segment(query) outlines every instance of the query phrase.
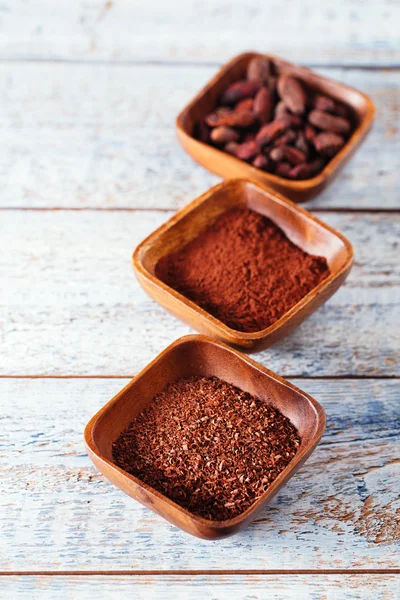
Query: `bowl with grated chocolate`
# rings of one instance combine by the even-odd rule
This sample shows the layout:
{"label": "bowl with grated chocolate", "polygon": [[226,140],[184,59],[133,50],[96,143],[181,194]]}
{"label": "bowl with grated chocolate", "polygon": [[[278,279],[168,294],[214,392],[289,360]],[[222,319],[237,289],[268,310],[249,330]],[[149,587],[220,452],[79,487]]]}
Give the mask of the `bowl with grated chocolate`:
{"label": "bowl with grated chocolate", "polygon": [[202,333],[245,348],[258,349],[268,347],[289,333],[331,296],[344,281],[352,266],[353,252],[350,242],[342,235],[278,193],[245,180],[229,180],[211,189],[176,214],[139,245],[133,255],[133,267],[139,282],[148,294],[170,312]]}
{"label": "bowl with grated chocolate", "polygon": [[85,442],[91,459],[106,477],[126,493],[190,534],[207,539],[221,538],[235,533],[250,523],[309,456],[321,438],[325,427],[325,412],[314,399],[271,371],[219,341],[199,335],[191,335],[177,340],[165,350],[93,417],[85,429]]}

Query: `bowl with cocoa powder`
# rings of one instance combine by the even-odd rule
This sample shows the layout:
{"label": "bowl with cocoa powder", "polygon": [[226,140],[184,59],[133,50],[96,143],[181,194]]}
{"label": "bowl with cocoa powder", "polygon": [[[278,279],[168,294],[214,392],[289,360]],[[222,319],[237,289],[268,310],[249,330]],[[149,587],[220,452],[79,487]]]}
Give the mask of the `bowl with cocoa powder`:
{"label": "bowl with cocoa powder", "polygon": [[133,267],[140,284],[149,295],[170,312],[200,332],[217,337],[229,343],[255,350],[268,347],[289,333],[322,304],[341,286],[350,270],[353,258],[352,246],[345,237],[300,207],[274,191],[245,180],[227,180],[208,191],[176,214],[139,245],[133,255]]}
{"label": "bowl with cocoa powder", "polygon": [[93,462],[106,477],[125,492],[178,527],[193,535],[207,539],[221,538],[235,533],[251,522],[310,455],[322,436],[325,426],[325,414],[321,406],[311,397],[269,370],[222,343],[204,336],[192,335],[179,339],[166,349],[92,418],[85,430],[85,442]]}
{"label": "bowl with cocoa powder", "polygon": [[182,111],[177,119],[177,134],[182,145],[193,158],[209,170],[225,178],[244,177],[267,184],[298,202],[312,198],[328,184],[355,151],[371,127],[375,111],[373,101],[362,92],[344,84],[322,76],[306,68],[294,65],[274,56],[255,53],[244,53],[230,60]]}

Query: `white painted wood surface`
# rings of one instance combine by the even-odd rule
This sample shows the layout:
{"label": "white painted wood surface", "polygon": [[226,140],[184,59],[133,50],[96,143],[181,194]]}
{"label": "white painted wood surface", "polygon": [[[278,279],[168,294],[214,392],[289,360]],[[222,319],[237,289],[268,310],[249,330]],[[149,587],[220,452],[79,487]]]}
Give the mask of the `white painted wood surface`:
{"label": "white painted wood surface", "polygon": [[293,379],[294,383],[318,399],[327,411],[327,429],[320,445],[310,459],[255,522],[238,535],[216,542],[203,541],[187,535],[129,498],[105,480],[92,465],[84,449],[82,434],[86,421],[128,381],[124,379],[4,379],[0,380],[0,413],[1,417],[0,476],[3,492],[0,497],[0,537],[7,542],[0,549],[1,571],[83,570],[87,571],[142,570],[230,570],[357,569],[400,568],[400,532],[398,527],[400,459],[399,385],[397,380]]}
{"label": "white painted wood surface", "polygon": [[[192,330],[166,312],[142,292],[134,277],[131,265],[131,254],[138,242],[170,216],[167,212],[141,211],[128,212],[88,211],[2,211],[0,234],[4,249],[0,256],[0,267],[8,283],[0,292],[1,336],[2,357],[0,375],[133,375],[172,341]],[[400,293],[400,265],[398,259],[400,216],[395,214],[319,213],[320,217],[349,237],[355,248],[355,264],[346,284],[322,307],[285,340],[261,353],[254,354],[254,358],[283,375],[363,375],[386,376],[399,375],[398,330],[393,326],[398,318]]]}
{"label": "white painted wood surface", "polygon": [[268,0],[262,3],[257,0],[198,0],[150,3],[144,0],[72,0],[55,4],[52,0],[28,0],[24,2],[5,0],[1,8],[0,54],[8,58],[49,59],[75,59],[123,61],[142,60],[170,61],[221,62],[240,51],[256,48],[262,51],[273,51],[294,60],[321,64],[338,63],[386,65],[400,64],[400,43],[398,33],[400,10],[398,2],[390,0],[354,2],[340,0],[312,1]]}
{"label": "white painted wood surface", "polygon": [[[0,132],[3,148],[0,157],[1,207],[29,207],[163,208],[175,209],[183,206],[219,180],[193,161],[180,147],[175,134],[175,120],[178,113],[216,71],[216,67],[192,66],[30,63],[24,64],[0,63]],[[400,71],[375,71],[355,69],[318,69],[321,73],[349,84],[371,95],[377,107],[377,119],[372,132],[335,182],[316,199],[307,204],[307,208],[399,209],[400,163]]]}
{"label": "white painted wood surface", "polygon": [[[0,273],[0,386],[0,571],[44,571],[34,576],[7,576],[0,579],[1,598],[172,598],[258,598],[330,600],[394,600],[400,597],[399,577],[387,571],[400,568],[399,441],[399,207],[400,3],[392,0],[358,2],[293,0],[209,0],[150,4],[144,0],[74,0],[54,3],[50,0],[4,1],[0,9]],[[323,403],[328,415],[328,428],[316,453],[258,520],[236,538],[210,543],[190,538],[140,506],[107,483],[89,462],[82,443],[83,428],[90,416],[128,381],[117,377],[133,375],[170,342],[190,331],[151,302],[136,285],[130,266],[131,251],[141,239],[178,209],[219,180],[185,155],[175,138],[174,123],[177,113],[227,58],[249,49],[275,53],[301,64],[316,65],[320,72],[359,88],[372,96],[379,113],[372,133],[332,186],[306,206],[350,238],[355,247],[356,263],[345,286],[290,337],[254,358],[283,375],[312,376],[292,380]],[[386,569],[386,574],[323,574],[324,569]],[[232,575],[200,574],[218,569],[234,570]],[[295,570],[316,569],[319,575],[289,574]],[[245,575],[243,569],[286,573]],[[182,571],[178,574],[142,574],[148,570]],[[66,572],[64,576],[52,576],[48,571]],[[132,574],[114,575],[121,568]]]}
{"label": "white painted wood surface", "polygon": [[399,596],[399,577],[395,575],[353,575],[250,575],[246,576],[234,575],[225,576],[211,575],[203,576],[161,575],[107,576],[96,575],[88,577],[76,576],[13,576],[2,579],[3,600],[16,600],[27,597],[33,600],[88,600],[99,597],[105,600],[132,600],[163,600],[180,597],[186,600],[225,600],[229,598],[233,600],[265,600],[265,598],[276,600],[366,600],[397,600]]}

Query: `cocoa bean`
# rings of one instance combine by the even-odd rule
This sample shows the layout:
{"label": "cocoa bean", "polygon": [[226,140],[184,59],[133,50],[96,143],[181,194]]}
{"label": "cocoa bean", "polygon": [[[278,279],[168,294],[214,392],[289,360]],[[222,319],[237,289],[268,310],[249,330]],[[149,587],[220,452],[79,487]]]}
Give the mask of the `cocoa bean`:
{"label": "cocoa bean", "polygon": [[235,156],[243,160],[248,161],[255,157],[259,152],[259,148],[255,141],[250,141],[248,142],[244,142],[238,145],[233,152]]}
{"label": "cocoa bean", "polygon": [[309,113],[308,118],[309,122],[320,129],[327,131],[330,131],[334,133],[349,134],[351,126],[349,121],[341,117],[335,116],[320,110],[314,109]]}
{"label": "cocoa bean", "polygon": [[289,145],[293,143],[296,139],[297,137],[295,132],[291,128],[284,133],[273,141],[273,145],[274,147],[282,145]]}
{"label": "cocoa bean", "polygon": [[287,121],[290,126],[295,127],[300,127],[302,124],[302,119],[298,115],[294,115],[290,113],[284,102],[280,101],[276,106],[274,116],[279,119],[283,119]]}
{"label": "cocoa bean", "polygon": [[293,179],[306,179],[311,177],[310,167],[308,163],[304,163],[292,167],[288,174],[288,178]]}
{"label": "cocoa bean", "polygon": [[318,158],[311,162],[299,164],[293,167],[289,172],[288,177],[291,179],[307,179],[315,175],[322,170],[325,163],[323,159]]}
{"label": "cocoa bean", "polygon": [[212,141],[218,144],[223,144],[229,142],[234,142],[239,140],[239,134],[235,130],[229,127],[224,126],[220,126],[213,129],[210,134],[210,137]]}
{"label": "cocoa bean", "polygon": [[277,86],[279,95],[289,110],[293,113],[299,115],[303,114],[305,112],[307,99],[306,94],[300,82],[296,79],[287,75],[283,75],[279,77]]}
{"label": "cocoa bean", "polygon": [[331,132],[322,132],[315,137],[314,142],[315,147],[317,152],[324,156],[329,157],[333,157],[343,146],[345,142],[342,136]]}
{"label": "cocoa bean", "polygon": [[235,127],[243,128],[248,127],[252,125],[256,122],[256,117],[253,112],[238,111],[234,111],[229,115],[222,116],[223,124],[228,126]]}
{"label": "cocoa bean", "polygon": [[271,66],[270,62],[267,58],[261,57],[254,57],[249,63],[247,69],[247,80],[257,81],[265,85],[268,81],[269,77],[271,73]]}
{"label": "cocoa bean", "polygon": [[292,166],[287,162],[282,161],[278,163],[275,170],[275,174],[279,176],[287,178],[292,168]]}
{"label": "cocoa bean", "polygon": [[205,118],[205,121],[209,126],[214,127],[224,126],[231,127],[241,127],[239,128],[247,127],[254,124],[256,121],[256,116],[252,112],[241,110],[242,111],[230,110],[228,112],[220,113],[213,113]]}
{"label": "cocoa bean", "polygon": [[230,154],[235,155],[236,152],[239,145],[237,142],[228,142],[225,146],[224,148],[225,152],[229,153]]}
{"label": "cocoa bean", "polygon": [[273,100],[271,92],[267,88],[263,87],[257,92],[254,101],[253,110],[256,115],[261,123],[266,123],[270,121],[272,116],[273,106]]}
{"label": "cocoa bean", "polygon": [[288,124],[283,120],[275,120],[261,127],[261,128],[256,136],[256,140],[260,147],[264,146],[270,143],[286,130],[288,128]]}
{"label": "cocoa bean", "polygon": [[252,98],[245,98],[236,104],[235,109],[235,111],[244,111],[248,112],[253,110],[254,99]]}
{"label": "cocoa bean", "polygon": [[276,162],[284,160],[288,162],[293,165],[304,163],[306,160],[306,155],[296,148],[289,146],[279,146],[272,149],[269,154],[270,158]]}
{"label": "cocoa bean", "polygon": [[284,102],[281,100],[276,104],[274,114],[275,118],[283,118],[288,114],[288,110]]}
{"label": "cocoa bean", "polygon": [[204,118],[204,122],[209,126],[212,127],[219,126],[220,124],[220,116],[215,112],[216,113],[211,113]]}
{"label": "cocoa bean", "polygon": [[316,136],[318,134],[313,126],[307,123],[304,128],[304,135],[306,139],[308,142],[312,142]]}
{"label": "cocoa bean", "polygon": [[335,102],[332,98],[319,94],[317,94],[314,99],[313,104],[313,108],[328,112],[335,112]]}
{"label": "cocoa bean", "polygon": [[306,154],[297,148],[290,146],[285,146],[283,147],[284,151],[284,158],[290,163],[294,165],[297,165],[305,162],[307,158]]}
{"label": "cocoa bean", "polygon": [[225,105],[231,105],[235,104],[244,98],[253,97],[255,96],[260,87],[260,83],[257,81],[247,81],[239,81],[232,84],[224,91],[221,97],[221,104]]}
{"label": "cocoa bean", "polygon": [[252,160],[252,165],[257,168],[264,170],[267,170],[269,166],[269,162],[267,156],[266,158],[263,154],[259,154]]}
{"label": "cocoa bean", "polygon": [[269,153],[269,157],[275,162],[283,161],[284,157],[284,151],[282,147],[278,146],[279,147],[272,148]]}
{"label": "cocoa bean", "polygon": [[222,124],[220,121],[222,116],[226,115],[231,113],[231,109],[226,107],[219,107],[213,112],[208,115],[204,118],[205,123],[211,127],[215,127],[220,125]]}

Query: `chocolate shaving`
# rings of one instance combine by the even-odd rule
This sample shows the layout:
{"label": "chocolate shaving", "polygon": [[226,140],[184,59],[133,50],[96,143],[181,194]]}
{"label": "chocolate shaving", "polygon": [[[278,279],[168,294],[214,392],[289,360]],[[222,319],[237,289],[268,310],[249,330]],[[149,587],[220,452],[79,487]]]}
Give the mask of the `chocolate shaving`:
{"label": "chocolate shaving", "polygon": [[170,383],[163,392],[157,394],[147,408],[134,419],[112,445],[113,460],[116,464],[191,512],[202,517],[213,520],[226,520],[241,514],[263,494],[294,457],[300,445],[300,438],[296,429],[287,418],[269,403],[215,377],[191,377]]}

